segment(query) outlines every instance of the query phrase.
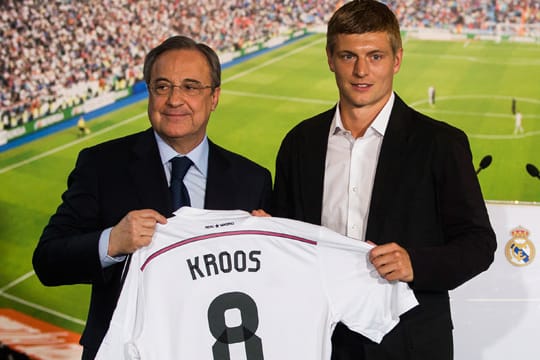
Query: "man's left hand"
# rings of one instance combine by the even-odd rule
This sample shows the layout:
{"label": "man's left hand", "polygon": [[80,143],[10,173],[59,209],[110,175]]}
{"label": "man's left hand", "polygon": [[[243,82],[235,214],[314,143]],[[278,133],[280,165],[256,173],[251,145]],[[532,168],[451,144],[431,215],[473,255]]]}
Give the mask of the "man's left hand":
{"label": "man's left hand", "polygon": [[[375,246],[370,252],[369,257],[370,262],[374,265],[379,274],[388,281],[392,281],[396,280],[406,282],[412,282],[414,278],[413,270],[409,254],[405,249],[396,243],[389,243],[387,244]],[[374,245],[371,241],[367,242]]]}

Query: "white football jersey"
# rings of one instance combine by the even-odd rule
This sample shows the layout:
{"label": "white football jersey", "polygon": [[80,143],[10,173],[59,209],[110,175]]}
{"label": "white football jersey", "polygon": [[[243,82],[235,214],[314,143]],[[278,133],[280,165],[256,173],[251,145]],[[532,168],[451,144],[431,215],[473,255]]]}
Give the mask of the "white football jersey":
{"label": "white football jersey", "polygon": [[351,329],[377,342],[398,323],[400,315],[418,304],[411,289],[403,282],[388,282],[380,277],[368,260],[367,255],[372,246],[343,236],[326,228],[288,219],[272,217],[255,217],[244,211],[214,211],[183,207],[164,225],[158,224],[151,244],[133,253],[126,279],[108,331],[96,359],[129,359],[266,360],[331,359],[331,335],[336,324],[341,321]]}

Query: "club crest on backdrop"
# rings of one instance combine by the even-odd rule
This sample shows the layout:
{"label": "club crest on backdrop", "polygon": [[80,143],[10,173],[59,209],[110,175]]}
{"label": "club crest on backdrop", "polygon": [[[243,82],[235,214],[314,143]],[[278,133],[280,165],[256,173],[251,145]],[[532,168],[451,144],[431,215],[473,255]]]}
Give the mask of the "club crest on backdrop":
{"label": "club crest on backdrop", "polygon": [[523,266],[530,265],[534,261],[535,255],[535,247],[532,241],[528,238],[529,234],[528,230],[520,226],[519,226],[511,231],[512,237],[507,243],[505,247],[505,255],[507,259],[512,265],[519,266]]}

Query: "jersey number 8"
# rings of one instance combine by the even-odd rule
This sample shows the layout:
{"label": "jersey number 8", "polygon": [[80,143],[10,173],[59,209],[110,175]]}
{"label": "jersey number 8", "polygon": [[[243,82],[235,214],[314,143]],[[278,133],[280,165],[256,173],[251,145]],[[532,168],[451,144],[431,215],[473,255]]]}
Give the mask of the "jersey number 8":
{"label": "jersey number 8", "polygon": [[[208,309],[208,321],[210,331],[216,340],[212,348],[214,360],[230,360],[230,356],[229,345],[244,342],[247,360],[263,360],[262,341],[255,333],[259,323],[257,307],[255,302],[249,295],[239,292],[231,292],[220,295],[213,300]],[[225,312],[231,309],[238,309],[241,315],[241,322],[238,326],[232,327],[227,326],[225,318]]]}

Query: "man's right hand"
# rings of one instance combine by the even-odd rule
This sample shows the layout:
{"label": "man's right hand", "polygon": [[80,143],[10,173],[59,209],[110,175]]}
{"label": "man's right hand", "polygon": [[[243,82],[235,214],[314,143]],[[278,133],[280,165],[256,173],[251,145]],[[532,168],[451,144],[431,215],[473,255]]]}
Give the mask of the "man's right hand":
{"label": "man's right hand", "polygon": [[156,211],[151,209],[145,209],[130,211],[117,225],[112,228],[109,240],[108,255],[114,257],[129,254],[142,247],[146,246],[150,243],[155,230],[156,223],[166,224],[168,219]]}

